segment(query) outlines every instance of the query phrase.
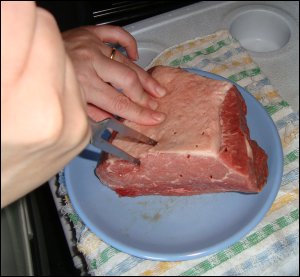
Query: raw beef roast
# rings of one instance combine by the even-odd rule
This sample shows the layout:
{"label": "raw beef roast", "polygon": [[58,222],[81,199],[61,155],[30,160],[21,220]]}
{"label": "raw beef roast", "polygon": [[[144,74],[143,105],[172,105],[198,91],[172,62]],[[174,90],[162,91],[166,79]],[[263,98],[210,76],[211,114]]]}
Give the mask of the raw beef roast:
{"label": "raw beef roast", "polygon": [[167,119],[159,125],[153,126],[143,126],[127,121],[123,123],[159,142],[156,146],[151,146],[129,140],[118,135],[113,139],[113,143],[132,155],[140,159],[142,163],[138,166],[109,155],[96,169],[96,174],[102,182],[121,196],[164,195],[182,196],[216,192],[233,191],[252,193],[260,192],[265,183],[268,175],[267,156],[262,148],[254,141],[250,139],[249,131],[246,120],[246,105],[241,95],[234,85],[228,82],[215,80],[203,77],[175,68],[161,66],[151,69],[152,76],[167,89],[168,94],[159,100],[159,110],[167,114]]}

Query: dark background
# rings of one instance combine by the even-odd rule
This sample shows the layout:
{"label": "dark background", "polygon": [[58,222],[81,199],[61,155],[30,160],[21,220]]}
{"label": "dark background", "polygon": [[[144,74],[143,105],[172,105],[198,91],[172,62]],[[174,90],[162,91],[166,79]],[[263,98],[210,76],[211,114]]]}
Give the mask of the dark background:
{"label": "dark background", "polygon": [[117,1],[37,1],[37,5],[49,10],[55,17],[57,21],[61,31],[64,31],[81,25],[110,24],[121,26],[127,25],[134,22],[159,14],[185,6],[199,1],[192,0],[172,1],[122,1]]}
{"label": "dark background", "polygon": [[[63,31],[84,25],[109,24],[123,26],[159,14],[179,8],[200,1],[190,0],[176,1],[37,1],[37,5],[46,9],[53,14],[61,31]],[[27,199],[31,213],[32,222],[34,227],[36,220],[36,209],[38,209],[40,219],[42,224],[41,228],[45,242],[49,266],[49,271],[46,275],[57,276],[72,276],[79,276],[80,272],[74,267],[73,262],[62,228],[53,198],[48,184],[45,184],[29,195]],[[35,275],[45,275],[45,271],[43,268],[43,264],[39,250],[39,239],[34,239],[31,243],[31,247],[33,254]]]}

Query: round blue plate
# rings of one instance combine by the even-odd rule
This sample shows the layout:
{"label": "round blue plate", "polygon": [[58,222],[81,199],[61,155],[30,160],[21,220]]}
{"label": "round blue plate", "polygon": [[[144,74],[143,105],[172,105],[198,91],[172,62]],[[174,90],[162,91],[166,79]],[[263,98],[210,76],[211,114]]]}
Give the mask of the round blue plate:
{"label": "round blue plate", "polygon": [[[251,136],[266,152],[268,156],[269,177],[263,190],[257,194],[245,194],[232,192],[183,197],[150,196],[131,198],[125,197],[121,198],[114,192],[100,183],[94,172],[99,155],[95,147],[89,146],[77,157],[68,164],[65,169],[65,177],[67,189],[73,206],[82,220],[92,232],[108,244],[122,251],[141,258],[165,261],[175,261],[192,259],[210,254],[228,247],[239,240],[252,230],[262,219],[272,205],[280,186],[283,167],[283,157],[280,139],[276,128],[272,120],[257,100],[241,87],[237,86],[245,100],[248,108],[247,120]],[[226,78],[196,69],[185,69],[191,72],[215,79],[224,80]]]}

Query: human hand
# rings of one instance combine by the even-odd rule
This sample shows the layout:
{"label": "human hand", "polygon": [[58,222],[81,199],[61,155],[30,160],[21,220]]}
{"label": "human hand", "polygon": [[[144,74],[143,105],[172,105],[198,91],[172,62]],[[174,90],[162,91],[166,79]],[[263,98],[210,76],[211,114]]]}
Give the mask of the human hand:
{"label": "human hand", "polygon": [[[165,115],[156,111],[158,104],[155,100],[156,97],[162,97],[166,92],[164,88],[145,71],[133,62],[138,59],[137,47],[135,39],[127,32],[123,29],[115,26],[106,25],[104,26],[94,26],[82,27],[67,31],[63,33],[63,37],[67,51],[73,62],[77,77],[84,92],[86,99],[89,104],[88,113],[91,117],[98,121],[107,117],[112,114],[141,124],[148,125],[158,124],[165,119]],[[126,49],[128,57],[116,51],[114,59],[110,59],[112,48],[105,43],[119,44]],[[116,89],[121,89],[123,93],[119,93]]]}
{"label": "human hand", "polygon": [[1,208],[42,184],[58,172],[67,163],[87,145],[90,135],[90,131],[85,110],[86,102],[78,84],[71,61],[66,53],[60,33],[53,17],[46,11],[36,7],[34,2],[19,2],[1,1],[1,128]]}

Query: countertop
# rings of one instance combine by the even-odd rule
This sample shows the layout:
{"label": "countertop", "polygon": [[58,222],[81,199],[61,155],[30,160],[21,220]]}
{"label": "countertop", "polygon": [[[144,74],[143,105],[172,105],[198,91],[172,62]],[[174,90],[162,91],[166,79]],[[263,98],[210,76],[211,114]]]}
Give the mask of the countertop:
{"label": "countertop", "polygon": [[137,39],[141,58],[138,63],[142,66],[146,66],[155,56],[166,48],[191,39],[207,35],[221,29],[229,29],[227,17],[232,11],[241,7],[259,5],[264,5],[277,8],[290,15],[293,21],[291,28],[291,35],[289,43],[278,51],[271,53],[256,53],[249,51],[252,57],[282,96],[293,108],[295,112],[299,112],[299,10],[299,1],[204,1],[165,14],[159,15],[124,27]]}

